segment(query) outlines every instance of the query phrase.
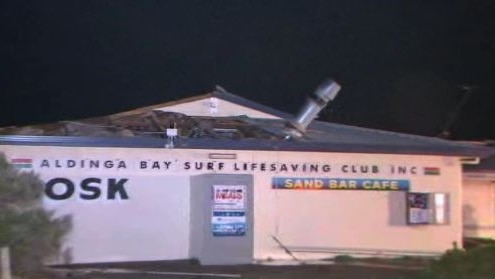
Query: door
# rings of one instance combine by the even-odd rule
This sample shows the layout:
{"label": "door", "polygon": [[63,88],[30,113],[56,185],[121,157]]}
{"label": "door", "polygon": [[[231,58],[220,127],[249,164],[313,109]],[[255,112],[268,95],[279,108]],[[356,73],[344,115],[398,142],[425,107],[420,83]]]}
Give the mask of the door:
{"label": "door", "polygon": [[252,175],[238,174],[206,174],[191,177],[191,240],[190,251],[191,257],[196,258],[204,265],[233,264],[247,264],[252,263],[253,257],[253,180]]}

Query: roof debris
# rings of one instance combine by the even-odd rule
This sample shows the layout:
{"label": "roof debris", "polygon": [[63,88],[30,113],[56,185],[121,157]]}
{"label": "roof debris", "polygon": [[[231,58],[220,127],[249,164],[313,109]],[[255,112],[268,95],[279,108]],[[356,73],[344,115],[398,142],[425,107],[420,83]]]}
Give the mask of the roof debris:
{"label": "roof debris", "polygon": [[264,129],[258,125],[255,125],[249,122],[247,117],[207,117],[189,116],[181,113],[157,111],[149,111],[151,112],[138,113],[131,115],[116,115],[104,117],[92,118],[76,121],[62,121],[53,123],[20,127],[12,127],[0,128],[0,135],[57,136],[121,137],[147,136],[145,137],[166,137],[166,128],[178,127],[179,137],[190,138],[219,138],[240,139],[244,138],[277,139],[283,138],[283,136]]}

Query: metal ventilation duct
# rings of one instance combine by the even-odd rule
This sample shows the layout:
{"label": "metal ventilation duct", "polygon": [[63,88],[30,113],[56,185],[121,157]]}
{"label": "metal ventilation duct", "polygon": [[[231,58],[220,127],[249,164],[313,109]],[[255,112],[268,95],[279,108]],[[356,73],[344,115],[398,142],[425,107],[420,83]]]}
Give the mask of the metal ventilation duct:
{"label": "metal ventilation duct", "polygon": [[296,118],[291,121],[291,124],[298,130],[303,133],[305,132],[308,125],[317,117],[319,112],[331,101],[336,97],[341,88],[341,86],[336,82],[330,79],[323,82],[315,91],[312,96],[308,97],[306,102],[297,115]]}

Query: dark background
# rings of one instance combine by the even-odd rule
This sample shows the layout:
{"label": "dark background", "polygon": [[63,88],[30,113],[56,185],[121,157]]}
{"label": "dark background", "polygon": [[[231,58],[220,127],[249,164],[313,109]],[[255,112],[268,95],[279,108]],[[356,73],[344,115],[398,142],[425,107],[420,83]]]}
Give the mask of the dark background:
{"label": "dark background", "polygon": [[[295,114],[306,96],[327,76],[335,79],[343,86],[339,96],[321,115],[320,119],[347,124],[423,135],[436,136],[446,126],[452,139],[495,139],[495,0],[440,1],[383,1],[377,0],[327,1],[219,1],[123,1],[0,1],[0,126],[32,124],[111,114],[129,109],[209,92],[218,84],[235,94]],[[454,113],[466,95],[465,103],[459,113]]]}

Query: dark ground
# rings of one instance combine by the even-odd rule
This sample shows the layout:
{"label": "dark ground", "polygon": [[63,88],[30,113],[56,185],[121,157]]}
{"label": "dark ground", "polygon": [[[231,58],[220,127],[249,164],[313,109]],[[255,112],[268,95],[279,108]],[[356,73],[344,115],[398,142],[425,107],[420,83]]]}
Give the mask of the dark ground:
{"label": "dark ground", "polygon": [[[290,279],[307,278],[321,279],[325,278],[332,279],[352,279],[356,278],[373,279],[404,279],[413,278],[422,271],[415,267],[400,265],[365,264],[363,263],[354,262],[352,263],[343,263],[327,265],[271,266],[250,265],[232,266],[205,266],[185,264],[165,264],[161,263],[135,264],[123,264],[107,266],[80,266],[76,269],[59,271],[61,276],[80,279],[102,279],[111,278],[120,279],[143,278],[180,278],[184,279],[197,278],[224,278],[271,279],[286,278]],[[173,273],[194,273],[189,275],[173,274]],[[134,271],[131,273],[124,273],[124,269]],[[215,277],[214,274],[220,274]],[[155,274],[149,274],[155,272]]]}
{"label": "dark ground", "polygon": [[[178,279],[235,278],[250,279],[336,279],[416,279],[437,260],[436,258],[407,256],[394,258],[382,258],[378,257],[364,258],[355,258],[343,255],[335,257],[333,263],[316,265],[309,264],[291,265],[256,265],[202,266],[195,260],[170,261],[138,262],[99,264],[82,264],[66,266],[53,266],[50,272],[45,276],[32,277],[38,279],[60,279],[64,278],[87,279],[134,279],[138,278],[149,279],[156,279],[160,278],[167,279],[173,278]],[[485,247],[494,244],[493,240],[473,238],[466,238],[463,244],[467,251]],[[451,270],[452,266],[445,263],[445,259],[442,267]],[[463,278],[472,278],[467,274],[458,274]],[[479,278],[493,278],[491,277],[475,277]]]}

